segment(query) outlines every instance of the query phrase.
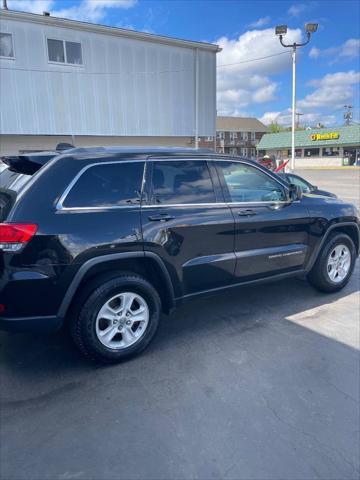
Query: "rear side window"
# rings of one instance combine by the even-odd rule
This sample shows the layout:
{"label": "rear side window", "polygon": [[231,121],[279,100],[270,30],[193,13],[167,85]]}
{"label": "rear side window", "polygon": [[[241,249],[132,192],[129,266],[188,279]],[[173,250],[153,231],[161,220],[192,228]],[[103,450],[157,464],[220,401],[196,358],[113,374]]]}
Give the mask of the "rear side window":
{"label": "rear side window", "polygon": [[206,161],[192,161],[164,161],[154,162],[153,169],[153,201],[157,204],[180,204],[203,203],[212,203],[216,201],[210,174]]}
{"label": "rear side window", "polygon": [[66,196],[62,204],[66,208],[86,208],[97,207],[101,208],[123,206],[140,203],[141,189],[144,166],[144,162],[136,162],[120,163],[116,163],[91,166],[84,171]]}

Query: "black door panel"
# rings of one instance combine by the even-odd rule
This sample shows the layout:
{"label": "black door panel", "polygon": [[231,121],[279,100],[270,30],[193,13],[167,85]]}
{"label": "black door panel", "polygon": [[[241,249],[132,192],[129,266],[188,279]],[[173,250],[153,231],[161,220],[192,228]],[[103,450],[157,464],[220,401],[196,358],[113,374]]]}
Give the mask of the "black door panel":
{"label": "black door panel", "polygon": [[[217,166],[220,180],[223,186],[225,195],[235,219],[235,251],[237,259],[236,270],[236,276],[239,281],[280,273],[302,268],[306,259],[308,241],[309,221],[308,209],[299,201],[295,202],[288,202],[285,189],[270,176],[253,166],[242,162],[218,161]],[[275,201],[265,201],[270,197],[275,197]]]}
{"label": "black door panel", "polygon": [[146,183],[147,191],[145,196],[147,200],[142,206],[142,227],[145,249],[152,251],[160,256],[167,267],[177,289],[176,296],[181,296],[227,285],[233,283],[236,260],[234,249],[234,219],[230,209],[219,196],[220,190],[217,177],[214,179],[205,160],[196,161],[177,159],[170,161],[148,161]]}
{"label": "black door panel", "polygon": [[226,205],[215,205],[209,206],[166,206],[166,215],[173,218],[166,222],[148,220],[152,217],[162,215],[164,207],[142,207],[142,224],[145,249],[152,251],[160,256],[176,281],[176,285],[181,284],[181,291],[177,292],[177,296],[193,293],[203,290],[223,286],[233,282],[236,259],[234,251],[234,220],[230,210]]}

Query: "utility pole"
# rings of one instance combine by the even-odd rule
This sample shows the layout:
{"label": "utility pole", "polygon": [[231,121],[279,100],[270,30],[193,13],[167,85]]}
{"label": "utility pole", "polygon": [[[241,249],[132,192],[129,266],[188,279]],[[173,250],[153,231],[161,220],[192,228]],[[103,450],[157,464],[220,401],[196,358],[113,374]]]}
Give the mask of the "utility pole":
{"label": "utility pole", "polygon": [[293,173],[295,166],[295,125],[296,103],[296,51],[297,47],[305,46],[310,42],[311,34],[316,32],[319,24],[313,23],[308,23],[305,25],[305,29],[307,36],[307,40],[302,43],[285,44],[283,41],[283,36],[285,36],[288,28],[287,25],[281,25],[276,27],[275,32],[279,37],[280,42],[282,46],[288,48],[292,48],[292,119],[291,160],[290,168]]}
{"label": "utility pole", "polygon": [[2,1],[3,5],[3,9],[8,10],[7,1],[8,0],[4,0]]}
{"label": "utility pole", "polygon": [[296,124],[296,128],[299,129],[300,125],[300,116],[304,115],[302,114],[304,113],[296,112],[296,118],[297,116]]}
{"label": "utility pole", "polygon": [[345,105],[344,107],[345,109],[344,114],[345,126],[349,126],[351,122],[353,116],[352,111],[353,106],[351,105]]}

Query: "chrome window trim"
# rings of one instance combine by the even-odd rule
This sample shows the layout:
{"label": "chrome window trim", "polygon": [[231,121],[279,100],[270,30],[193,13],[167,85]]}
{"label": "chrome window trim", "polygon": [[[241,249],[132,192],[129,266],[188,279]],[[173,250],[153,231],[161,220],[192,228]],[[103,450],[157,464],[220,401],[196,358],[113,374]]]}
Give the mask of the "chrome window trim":
{"label": "chrome window trim", "polygon": [[276,182],[288,189],[288,186],[281,181],[262,169],[262,168],[249,162],[248,161],[234,158],[228,159],[222,158],[218,160],[216,159],[210,159],[213,161],[233,162],[238,163],[242,163],[254,168],[258,170],[272,179]]}
{"label": "chrome window trim", "polygon": [[222,206],[222,207],[226,206],[230,207],[231,206],[247,206],[251,205],[256,206],[264,206],[268,205],[271,206],[284,205],[290,203],[286,201],[260,201],[258,202],[225,202],[203,203],[187,203],[183,204],[179,203],[167,204],[153,204],[141,205],[141,208],[155,208],[178,207],[211,207]]}
{"label": "chrome window trim", "polygon": [[289,201],[269,201],[247,202],[222,202],[200,203],[187,203],[183,204],[179,203],[167,204],[149,204],[129,205],[108,206],[94,207],[65,207],[63,204],[68,194],[85,171],[92,167],[111,164],[137,163],[141,162],[144,163],[143,176],[141,186],[141,195],[143,194],[146,183],[146,174],[148,166],[148,162],[163,161],[178,161],[195,160],[211,162],[216,162],[220,161],[227,162],[234,162],[244,164],[254,168],[265,174],[287,190],[289,188],[276,178],[266,172],[261,168],[245,160],[231,157],[227,158],[204,155],[193,157],[165,157],[148,156],[142,159],[132,160],[118,160],[103,162],[92,163],[82,168],[76,175],[66,188],[56,204],[56,211],[95,211],[102,210],[125,209],[143,208],[190,207],[241,206],[257,205],[261,206],[270,205],[268,206],[284,205],[289,203]]}
{"label": "chrome window trim", "polygon": [[151,155],[147,157],[147,161],[168,161],[191,160],[199,160],[211,162],[216,162],[220,161],[225,162],[232,162],[241,163],[247,165],[256,169],[263,173],[288,190],[288,185],[282,182],[281,179],[276,178],[268,172],[263,170],[264,169],[257,165],[250,162],[245,159],[233,157],[229,155],[229,158],[219,157],[215,157],[215,153],[207,155],[205,153],[201,153],[202,156],[190,157],[185,156],[171,157],[158,157]]}
{"label": "chrome window trim", "polygon": [[66,188],[60,198],[56,204],[56,210],[58,211],[91,210],[89,211],[100,210],[138,208],[140,208],[140,203],[137,205],[119,205],[99,206],[93,207],[89,206],[79,207],[65,207],[63,204],[66,198],[72,189],[83,174],[89,169],[93,167],[105,165],[116,164],[121,165],[125,163],[144,163],[143,174],[141,182],[141,196],[143,191],[144,174],[146,162],[145,157],[144,159],[134,160],[120,160],[101,162],[93,163],[88,165],[84,167],[77,173],[73,179]]}

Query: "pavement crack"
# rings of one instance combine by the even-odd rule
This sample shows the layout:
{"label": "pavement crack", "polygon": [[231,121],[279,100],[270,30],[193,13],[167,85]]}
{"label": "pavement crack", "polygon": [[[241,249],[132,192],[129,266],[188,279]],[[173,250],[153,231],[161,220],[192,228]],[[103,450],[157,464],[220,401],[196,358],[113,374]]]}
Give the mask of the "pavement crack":
{"label": "pavement crack", "polygon": [[[266,406],[277,420],[304,436],[308,437],[315,441],[318,445],[324,449],[327,449],[336,453],[340,456],[347,465],[351,467],[354,472],[359,473],[359,471],[353,463],[345,457],[343,453],[339,450],[320,441],[315,434],[308,432],[292,423],[287,421],[279,415],[277,411],[272,407],[268,399],[263,396],[264,401]],[[334,463],[331,457],[330,457],[323,451],[320,452],[325,455],[333,463]]]}

